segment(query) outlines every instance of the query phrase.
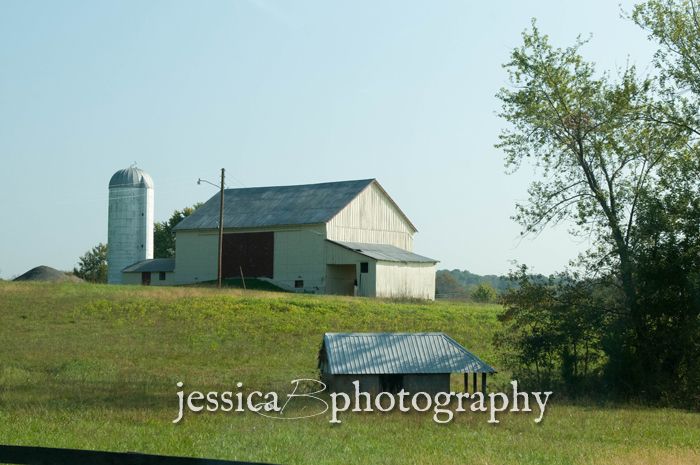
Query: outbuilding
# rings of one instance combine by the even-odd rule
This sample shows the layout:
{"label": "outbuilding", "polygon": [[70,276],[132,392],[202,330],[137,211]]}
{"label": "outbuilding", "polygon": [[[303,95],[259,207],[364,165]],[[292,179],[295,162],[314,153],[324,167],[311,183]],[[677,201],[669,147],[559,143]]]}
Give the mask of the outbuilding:
{"label": "outbuilding", "polygon": [[353,381],[359,381],[361,392],[398,392],[403,389],[408,392],[425,392],[433,394],[440,392],[450,392],[450,378],[452,373],[461,373],[464,377],[464,388],[467,392],[470,372],[473,385],[472,390],[476,392],[478,375],[481,375],[481,391],[486,392],[486,375],[497,371],[443,332],[426,332],[424,333],[325,333],[318,357],[318,365],[322,380],[331,392],[352,392],[354,388]]}
{"label": "outbuilding", "polygon": [[174,273],[175,263],[175,259],[171,258],[159,258],[157,259],[145,259],[128,266],[122,270],[122,283],[127,284],[158,285],[171,285],[175,284]]}

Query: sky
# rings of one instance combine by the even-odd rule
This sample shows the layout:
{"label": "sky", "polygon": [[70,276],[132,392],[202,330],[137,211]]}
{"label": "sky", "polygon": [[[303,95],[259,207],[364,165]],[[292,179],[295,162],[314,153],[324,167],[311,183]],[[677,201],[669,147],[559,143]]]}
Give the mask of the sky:
{"label": "sky", "polygon": [[215,195],[215,188],[195,182],[199,177],[216,182],[221,168],[226,168],[229,187],[285,185],[376,178],[418,228],[413,251],[440,261],[439,268],[466,269],[479,274],[505,274],[517,263],[525,263],[538,273],[559,271],[589,245],[569,235],[565,224],[525,239],[511,216],[537,174],[528,166],[512,176],[505,173],[502,152],[493,147],[506,124],[497,115],[500,103],[494,94],[509,82],[502,66],[534,16],[556,46],[570,46],[579,34],[593,37],[582,53],[600,69],[614,72],[629,61],[648,73],[654,48],[643,32],[620,14],[634,3],[607,0],[579,1],[368,1],[339,2],[296,0],[160,1],[1,0],[0,5],[0,245],[0,278],[9,279],[41,264],[69,271],[89,248],[107,240],[108,181],[114,172],[135,163],[154,178],[156,221],[165,220],[176,210]]}

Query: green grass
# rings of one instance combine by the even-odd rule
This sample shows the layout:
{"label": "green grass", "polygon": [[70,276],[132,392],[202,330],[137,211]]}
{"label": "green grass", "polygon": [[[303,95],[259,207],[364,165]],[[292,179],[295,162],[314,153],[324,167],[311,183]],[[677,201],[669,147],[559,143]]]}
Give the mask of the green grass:
{"label": "green grass", "polygon": [[[316,376],[316,355],[324,331],[445,331],[488,362],[498,366],[499,356],[490,340],[497,327],[498,306],[447,302],[421,303],[201,288],[153,288],[75,284],[0,283],[0,443],[140,452],[295,464],[368,463],[401,464],[507,464],[700,463],[700,414],[682,411],[619,405],[570,405],[553,395],[543,422],[537,426],[528,415],[506,414],[499,425],[488,425],[484,414],[459,414],[451,424],[436,425],[429,414],[344,414],[342,425],[330,425],[328,416],[296,421],[269,420],[254,414],[226,413],[190,415],[178,426],[171,423],[177,412],[176,381],[183,381],[188,388],[203,390],[235,390],[236,381],[244,382],[244,390],[283,390],[291,379]],[[504,371],[495,377],[490,386],[504,386],[511,378]]]}
{"label": "green grass", "polygon": [[[243,280],[240,278],[224,278],[222,281],[222,287],[227,288],[252,290],[261,291],[281,292],[285,292],[285,290],[267,281],[254,278],[247,278]],[[218,281],[214,280],[209,281],[203,281],[197,284],[189,284],[184,286],[191,287],[216,287]]]}

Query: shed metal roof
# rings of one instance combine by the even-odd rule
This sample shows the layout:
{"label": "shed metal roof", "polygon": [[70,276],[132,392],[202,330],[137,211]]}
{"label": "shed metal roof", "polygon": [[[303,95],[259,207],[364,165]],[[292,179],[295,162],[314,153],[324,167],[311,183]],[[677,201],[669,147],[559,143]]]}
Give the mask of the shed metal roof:
{"label": "shed metal roof", "polygon": [[332,374],[416,374],[477,372],[484,373],[495,373],[494,368],[487,364],[444,333],[438,332],[428,333],[325,333],[323,346],[328,360],[328,371]]}
{"label": "shed metal roof", "polygon": [[[274,226],[327,223],[373,182],[385,193],[375,179],[357,180],[302,185],[224,189],[224,228],[256,228]],[[214,229],[218,228],[220,200],[218,192],[190,215],[173,228],[179,230]],[[406,216],[402,213],[407,222],[413,226]],[[395,204],[389,196],[390,201]]]}
{"label": "shed metal roof", "polygon": [[336,244],[365,256],[381,261],[412,263],[437,263],[438,261],[434,259],[419,255],[392,245],[384,244],[378,244],[358,243],[341,241],[327,240],[330,242]]}
{"label": "shed metal roof", "polygon": [[175,258],[159,258],[157,259],[145,259],[128,266],[121,271],[123,272],[173,272],[175,267]]}

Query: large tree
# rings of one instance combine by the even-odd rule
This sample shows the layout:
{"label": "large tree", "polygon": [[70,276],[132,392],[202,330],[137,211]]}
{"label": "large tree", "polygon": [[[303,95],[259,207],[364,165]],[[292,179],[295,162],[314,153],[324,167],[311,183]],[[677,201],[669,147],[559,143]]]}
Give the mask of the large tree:
{"label": "large tree", "polygon": [[525,232],[538,232],[548,225],[564,220],[571,220],[575,225],[573,232],[593,238],[598,247],[595,256],[597,266],[605,265],[616,272],[630,308],[634,306],[634,282],[631,254],[635,244],[634,224],[639,199],[643,192],[653,188],[660,163],[686,142],[688,130],[679,128],[663,126],[649,122],[640,116],[650,104],[651,81],[637,77],[634,67],[625,68],[615,82],[605,74],[597,74],[592,63],[585,61],[579,53],[583,40],[566,49],[554,48],[533,22],[532,29],[523,34],[523,46],[513,51],[511,59],[506,65],[513,87],[502,89],[498,95],[503,103],[501,116],[511,124],[501,135],[498,146],[505,151],[507,169],[518,169],[524,161],[530,161],[540,169],[539,179],[530,185],[528,202],[517,205],[516,219],[523,227]]}
{"label": "large tree", "polygon": [[[498,146],[505,152],[507,169],[515,171],[524,163],[535,165],[539,176],[530,184],[528,201],[518,204],[515,219],[523,226],[523,233],[536,233],[552,223],[567,221],[573,233],[590,238],[594,246],[581,260],[589,279],[602,277],[619,289],[619,299],[603,309],[614,315],[608,328],[610,335],[606,346],[611,366],[627,366],[636,372],[644,372],[653,361],[647,347],[654,342],[659,327],[650,322],[647,296],[638,281],[651,270],[639,270],[640,262],[649,267],[651,262],[642,260],[648,250],[650,229],[645,221],[658,212],[651,199],[674,199],[670,192],[680,186],[697,186],[692,174],[696,154],[693,145],[694,127],[682,116],[689,103],[671,99],[667,85],[653,78],[639,78],[633,65],[620,70],[617,79],[596,71],[593,64],[583,59],[579,50],[586,42],[579,40],[569,48],[554,48],[533,22],[532,29],[523,33],[523,45],[513,51],[509,62],[505,64],[512,86],[501,90],[498,96],[503,103],[501,115],[510,125],[501,135]],[[659,121],[670,116],[677,118],[675,122]],[[643,376],[629,387],[643,383]]]}

